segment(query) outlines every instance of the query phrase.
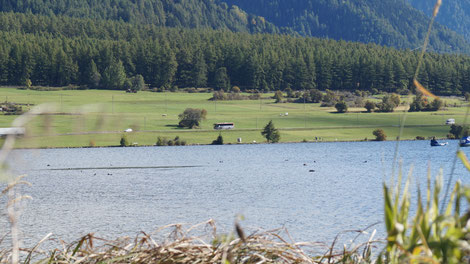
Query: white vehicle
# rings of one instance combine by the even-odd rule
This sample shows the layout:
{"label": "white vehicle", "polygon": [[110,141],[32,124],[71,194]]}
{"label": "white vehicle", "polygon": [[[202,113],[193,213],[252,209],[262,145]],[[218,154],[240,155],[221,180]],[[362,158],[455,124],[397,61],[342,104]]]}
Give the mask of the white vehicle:
{"label": "white vehicle", "polygon": [[125,132],[132,132],[134,131],[130,128],[129,128],[125,130],[123,131]]}
{"label": "white vehicle", "polygon": [[218,130],[233,129],[234,127],[234,123],[217,123],[215,124],[214,125],[214,129]]}
{"label": "white vehicle", "polygon": [[455,119],[447,119],[446,121],[446,125],[450,125],[455,124]]}

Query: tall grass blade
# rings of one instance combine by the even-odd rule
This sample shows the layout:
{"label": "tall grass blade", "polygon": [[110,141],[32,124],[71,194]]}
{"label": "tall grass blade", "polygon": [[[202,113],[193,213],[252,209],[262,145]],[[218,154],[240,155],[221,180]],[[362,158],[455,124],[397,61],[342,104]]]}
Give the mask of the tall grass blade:
{"label": "tall grass blade", "polygon": [[418,80],[414,79],[413,82],[418,91],[420,91],[423,95],[434,98],[434,99],[439,98],[439,97],[435,95],[428,90],[422,85],[420,84]]}
{"label": "tall grass blade", "polygon": [[463,151],[459,150],[457,152],[457,157],[460,158],[460,159],[465,167],[470,171],[470,163],[466,155]]}

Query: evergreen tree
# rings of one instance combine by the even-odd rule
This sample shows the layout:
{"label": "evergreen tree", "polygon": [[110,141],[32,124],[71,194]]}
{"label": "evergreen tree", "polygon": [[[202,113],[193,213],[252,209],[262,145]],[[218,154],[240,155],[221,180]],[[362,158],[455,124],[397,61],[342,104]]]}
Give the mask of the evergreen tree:
{"label": "evergreen tree", "polygon": [[214,85],[216,89],[221,90],[228,91],[230,88],[230,80],[227,73],[227,69],[224,67],[220,67],[222,68],[218,68],[215,74],[214,81]]}
{"label": "evergreen tree", "polygon": [[195,61],[193,69],[192,76],[194,83],[196,87],[205,87],[207,84],[207,72],[208,72],[206,63],[204,59],[203,53],[200,51],[198,51],[195,56]]}
{"label": "evergreen tree", "polygon": [[103,74],[102,83],[103,88],[108,89],[119,90],[124,89],[124,84],[127,78],[126,75],[124,67],[121,60],[118,61],[113,63],[106,68]]}
{"label": "evergreen tree", "polygon": [[135,91],[139,91],[144,89],[145,87],[145,82],[143,76],[139,74],[139,75],[134,76],[131,80],[131,90]]}
{"label": "evergreen tree", "polygon": [[280,139],[280,135],[279,131],[275,128],[273,123],[272,120],[268,122],[268,123],[264,128],[261,133],[267,140],[268,143],[277,143]]}
{"label": "evergreen tree", "polygon": [[95,60],[91,60],[91,61],[88,68],[87,67],[86,80],[86,84],[87,84],[89,88],[95,88],[93,89],[99,88],[99,87],[101,80],[101,74],[100,74],[94,61]]}

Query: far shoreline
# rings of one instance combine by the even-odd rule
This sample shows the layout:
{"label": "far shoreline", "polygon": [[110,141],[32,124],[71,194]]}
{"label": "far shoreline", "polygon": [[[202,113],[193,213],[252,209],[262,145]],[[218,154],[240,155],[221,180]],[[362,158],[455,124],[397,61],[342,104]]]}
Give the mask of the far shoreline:
{"label": "far shoreline", "polygon": [[[401,141],[399,142],[422,141],[430,141],[430,139],[423,139],[425,140],[417,139],[404,139],[402,140],[386,140],[382,141],[372,140],[348,140],[326,141],[304,141],[296,142],[298,141],[287,142],[269,143],[265,142],[247,143],[229,143],[220,145],[208,144],[190,144],[178,146],[175,145],[171,146],[144,145],[126,146],[125,147],[117,145],[103,146],[87,146],[65,147],[45,147],[23,148],[13,148],[13,150],[35,150],[58,149],[93,149],[116,148],[120,148],[124,149],[129,148],[144,148],[157,147],[155,148],[164,147],[180,147],[215,146],[227,146],[250,145],[265,145],[288,144],[297,144],[308,143],[312,144],[333,143],[348,143],[371,142],[394,142]],[[459,139],[436,138],[437,140],[442,141],[454,141]]]}

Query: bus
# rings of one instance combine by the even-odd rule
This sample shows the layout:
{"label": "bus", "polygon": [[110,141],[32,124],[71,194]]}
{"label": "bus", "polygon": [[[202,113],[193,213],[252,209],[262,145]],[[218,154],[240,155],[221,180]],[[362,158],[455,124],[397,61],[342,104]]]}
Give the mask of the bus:
{"label": "bus", "polygon": [[233,129],[234,127],[234,123],[217,123],[215,124],[214,125],[214,129],[219,130]]}

